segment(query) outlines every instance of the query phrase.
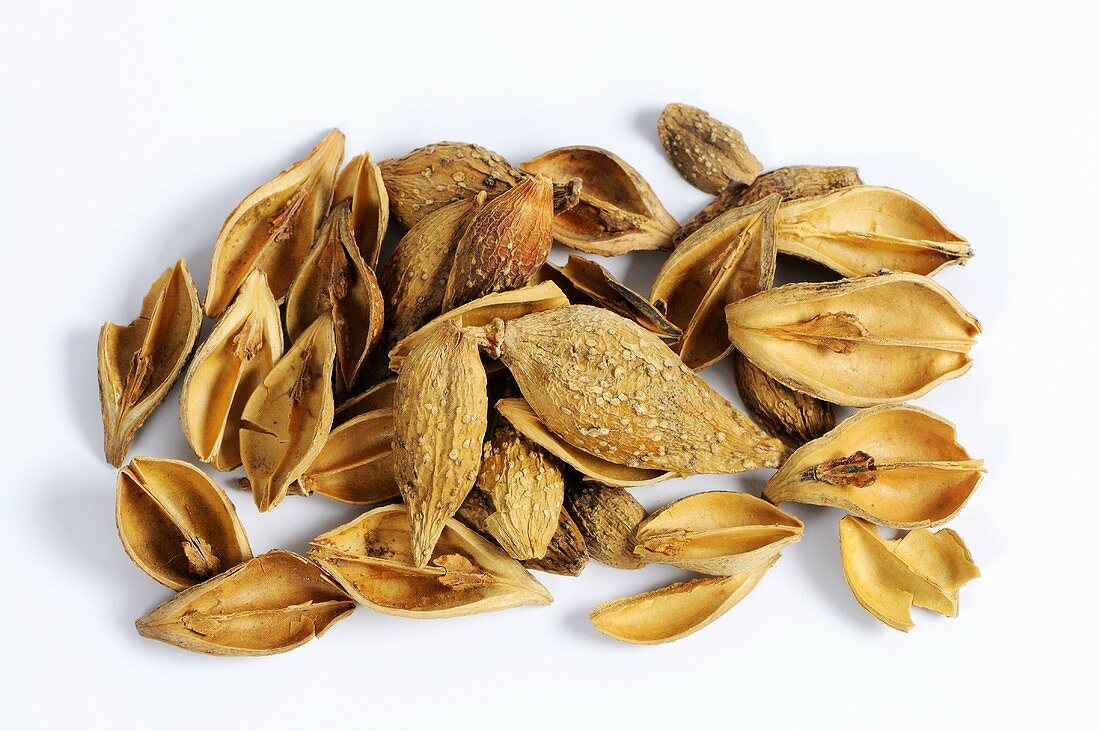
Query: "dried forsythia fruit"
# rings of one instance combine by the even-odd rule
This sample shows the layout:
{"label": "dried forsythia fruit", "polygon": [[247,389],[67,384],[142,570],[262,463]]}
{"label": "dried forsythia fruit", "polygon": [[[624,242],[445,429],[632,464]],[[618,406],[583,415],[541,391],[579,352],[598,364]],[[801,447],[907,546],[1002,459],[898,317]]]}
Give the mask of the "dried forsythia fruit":
{"label": "dried forsythia fruit", "polygon": [[644,565],[644,561],[634,554],[634,532],[645,517],[645,511],[641,504],[625,490],[588,482],[579,482],[570,486],[566,493],[566,506],[584,538],[589,555],[598,561],[617,568],[636,569]]}
{"label": "dried forsythia fruit", "polygon": [[828,432],[835,426],[835,417],[832,405],[821,400],[792,389],[768,375],[750,361],[739,351],[734,351],[733,356],[734,375],[739,394],[747,410],[768,433],[782,441],[785,445],[793,449]]}
{"label": "dried forsythia fruit", "polygon": [[732,181],[751,184],[762,169],[762,165],[746,146],[740,132],[716,120],[703,110],[690,105],[673,103],[666,106],[659,118],[657,129],[661,141],[672,163],[686,180],[699,189],[712,194],[719,194]]}
{"label": "dried forsythia fruit", "polygon": [[299,477],[296,484],[301,492],[307,495],[316,493],[341,502],[358,505],[377,504],[400,496],[394,474],[392,449],[391,445],[394,433],[394,416],[391,408],[383,408],[356,416],[332,429],[319,453]]}
{"label": "dried forsythia fruit", "polygon": [[379,166],[373,163],[369,152],[353,157],[337,176],[333,201],[334,208],[343,201],[349,201],[351,206],[352,230],[362,259],[370,269],[374,270],[377,266],[389,219],[389,199]]}

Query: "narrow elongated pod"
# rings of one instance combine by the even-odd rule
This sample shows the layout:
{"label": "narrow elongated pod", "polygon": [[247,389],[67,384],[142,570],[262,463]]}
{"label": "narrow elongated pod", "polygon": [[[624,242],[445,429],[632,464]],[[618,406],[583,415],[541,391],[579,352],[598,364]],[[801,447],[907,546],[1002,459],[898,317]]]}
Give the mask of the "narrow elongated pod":
{"label": "narrow elongated pod", "polygon": [[333,200],[334,206],[346,200],[351,202],[351,214],[354,237],[363,260],[371,270],[376,270],[389,219],[389,198],[379,166],[373,163],[369,151],[351,158],[338,175]]}
{"label": "narrow elongated pod", "polygon": [[385,408],[359,415],[332,429],[319,453],[298,479],[297,484],[304,494],[316,493],[341,502],[359,505],[375,504],[399,497],[400,493],[394,476],[392,446],[394,430],[392,408]]}

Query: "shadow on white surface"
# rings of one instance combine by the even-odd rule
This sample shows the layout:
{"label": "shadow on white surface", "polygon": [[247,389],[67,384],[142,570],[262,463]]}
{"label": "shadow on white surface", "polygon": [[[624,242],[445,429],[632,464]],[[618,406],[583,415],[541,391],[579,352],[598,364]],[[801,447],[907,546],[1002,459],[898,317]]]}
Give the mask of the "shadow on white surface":
{"label": "shadow on white surface", "polygon": [[663,109],[663,105],[653,105],[636,114],[633,119],[633,127],[638,136],[649,144],[663,156],[665,152],[656,131],[658,120]]}
{"label": "shadow on white surface", "polygon": [[75,330],[67,336],[64,347],[66,374],[64,381],[67,392],[67,399],[71,412],[71,422],[77,425],[85,447],[89,450],[93,458],[103,459],[103,429],[101,413],[98,401],[97,350],[98,330],[90,327]]}

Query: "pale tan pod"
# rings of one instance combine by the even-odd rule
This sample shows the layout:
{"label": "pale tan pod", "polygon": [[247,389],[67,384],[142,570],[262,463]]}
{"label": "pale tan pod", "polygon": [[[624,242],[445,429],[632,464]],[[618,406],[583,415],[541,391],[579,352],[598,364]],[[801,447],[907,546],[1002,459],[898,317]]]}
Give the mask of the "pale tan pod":
{"label": "pale tan pod", "polygon": [[835,415],[831,404],[790,388],[773,378],[756,366],[739,351],[734,351],[732,355],[735,380],[739,394],[746,409],[767,432],[779,439],[792,450],[825,434],[835,426]]}
{"label": "pale tan pod", "polygon": [[275,654],[293,649],[324,633],[332,624],[350,613],[356,606],[346,592],[313,563],[291,552],[276,550],[254,558],[204,582],[184,590],[137,621],[136,626],[140,635],[191,651],[223,656],[250,656]]}
{"label": "pale tan pod", "polygon": [[908,273],[885,274],[824,283],[791,284],[769,290],[728,306],[726,314],[730,340],[754,364],[789,387],[831,403],[859,407],[899,402],[919,397],[941,383],[964,374],[973,365],[968,353],[981,326],[948,292],[927,277]]}
{"label": "pale tan pod", "polygon": [[341,502],[358,505],[364,505],[380,503],[401,496],[394,475],[391,443],[394,435],[393,409],[385,408],[354,417],[332,429],[319,453],[297,480],[302,492],[308,494],[316,493]]}
{"label": "pale tan pod", "polygon": [[118,475],[116,503],[116,521],[120,538],[127,553],[137,566],[158,582],[174,590],[184,589],[249,559],[252,555],[246,535],[233,505],[224,492],[201,471],[183,461],[136,457]]}
{"label": "pale tan pod", "polygon": [[675,584],[653,591],[600,604],[589,616],[593,624],[600,632],[619,640],[637,644],[655,644],[677,640],[698,631],[723,615],[750,593],[762,577],[778,559],[777,555],[744,573],[726,577],[701,578]]}
{"label": "pale tan pod", "polygon": [[330,207],[336,175],[344,154],[344,135],[335,128],[304,158],[249,194],[227,218],[215,244],[204,308],[208,316],[217,317],[226,309],[240,285],[254,269],[264,270],[276,301],[282,302],[295,276],[313,244],[314,234]]}
{"label": "pale tan pod", "polygon": [[139,316],[128,325],[122,326],[107,321],[100,331],[97,354],[99,388],[104,429],[104,451],[107,461],[116,467],[121,465],[138,429],[167,395],[190,356],[199,332],[202,316],[194,283],[184,260],[180,259],[174,266],[164,271],[153,284],[143,300]]}
{"label": "pale tan pod", "polygon": [[372,162],[370,152],[364,152],[349,161],[337,177],[333,199],[334,206],[348,199],[351,203],[354,237],[363,260],[372,271],[377,268],[383,242],[388,226],[390,204],[388,195],[379,166]]}
{"label": "pale tan pod", "polygon": [[334,427],[350,420],[354,417],[382,409],[391,409],[393,405],[393,395],[397,380],[392,378],[373,386],[365,391],[344,401],[334,411]]}
{"label": "pale tan pod", "polygon": [[770,561],[784,548],[801,540],[803,532],[803,522],[767,502],[750,494],[730,492],[704,492],[682,498],[649,515],[636,529],[634,553],[647,563],[667,564],[699,573],[718,576],[730,576],[743,573],[762,563]]}
{"label": "pale tan pod", "polygon": [[408,511],[404,505],[392,505],[374,509],[346,524],[315,538],[311,543],[311,554],[359,603],[386,614],[416,618],[442,618],[463,616],[527,605],[547,605],[553,602],[549,592],[517,562],[480,535],[452,519],[445,521],[427,566],[418,566],[412,557],[414,552]]}
{"label": "pale tan pod", "polygon": [[264,512],[278,505],[286,495],[289,487],[314,460],[322,448],[330,430],[333,416],[332,378],[336,346],[331,316],[326,312],[307,328],[278,362],[247,402],[242,417],[245,426],[240,431],[241,455],[257,507]]}
{"label": "pale tan pod", "polygon": [[646,516],[644,507],[624,489],[611,487],[589,482],[576,481],[568,486],[565,498],[566,507],[584,538],[588,553],[594,559],[615,568],[628,569],[641,568],[645,563],[634,554],[634,535],[637,527]]}
{"label": "pale tan pod", "polygon": [[191,447],[199,459],[222,471],[231,470],[241,465],[239,434],[245,405],[250,396],[263,381],[283,354],[283,332],[280,314],[262,270],[255,270],[246,279],[233,302],[219,319],[210,335],[196,353],[185,377],[179,402],[181,428]]}
{"label": "pale tan pod", "polygon": [[717,120],[700,108],[684,104],[673,103],[667,105],[658,119],[657,129],[660,140],[670,160],[687,182],[705,192],[717,195],[732,181],[751,184],[762,169],[762,165],[747,147],[739,131]]}
{"label": "pale tan pod", "polygon": [[689,367],[699,371],[725,357],[732,349],[725,320],[725,306],[771,287],[774,278],[776,257],[775,238],[775,213],[780,197],[772,196],[754,204],[730,210],[706,225],[681,243],[670,255],[654,281],[650,299],[684,333],[674,348]]}
{"label": "pale tan pod", "polygon": [[972,459],[957,441],[953,424],[925,410],[910,405],[886,406],[859,411],[826,435],[797,449],[765,486],[763,497],[777,505],[788,501],[837,507],[877,524],[902,529],[930,527],[946,523],[960,511],[975,490],[984,473],[983,461]]}

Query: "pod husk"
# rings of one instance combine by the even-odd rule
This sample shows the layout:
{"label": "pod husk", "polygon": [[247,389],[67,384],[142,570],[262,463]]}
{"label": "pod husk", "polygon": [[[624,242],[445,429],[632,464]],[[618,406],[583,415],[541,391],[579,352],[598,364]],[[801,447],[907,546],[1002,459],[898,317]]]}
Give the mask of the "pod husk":
{"label": "pod husk", "polygon": [[333,207],[346,200],[351,202],[352,226],[356,243],[362,259],[371,270],[376,270],[389,220],[389,198],[379,166],[372,162],[370,152],[365,152],[350,159],[336,179],[333,201]]}
{"label": "pod husk", "polygon": [[766,432],[779,439],[792,450],[807,442],[822,436],[836,426],[833,406],[829,403],[792,389],[768,375],[737,351],[732,354],[735,381],[739,394],[746,409],[763,428]]}
{"label": "pod husk", "polygon": [[393,394],[396,384],[396,379],[391,378],[373,386],[361,393],[346,400],[336,407],[334,414],[334,427],[350,420],[355,417],[381,409],[391,409],[393,404]]}
{"label": "pod husk", "polygon": [[753,182],[762,169],[762,165],[747,147],[739,131],[719,121],[700,108],[685,104],[673,103],[665,107],[658,120],[657,129],[660,140],[670,160],[687,182],[705,192],[717,195],[732,181],[745,184]]}
{"label": "pod husk", "polygon": [[639,569],[645,564],[634,552],[634,532],[646,515],[643,506],[625,490],[577,480],[568,486],[565,497],[565,505],[584,538],[589,556],[602,563],[620,569]]}
{"label": "pod husk", "polygon": [[385,408],[359,415],[332,429],[319,453],[298,479],[297,484],[305,495],[316,493],[337,501],[357,505],[375,504],[401,497],[395,478],[391,444],[394,433],[393,409]]}

